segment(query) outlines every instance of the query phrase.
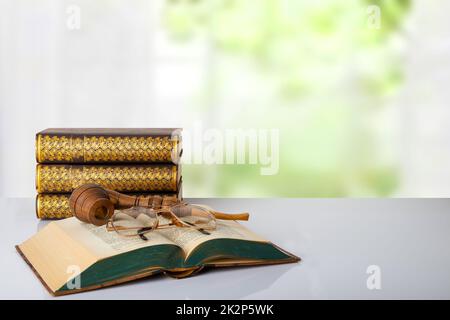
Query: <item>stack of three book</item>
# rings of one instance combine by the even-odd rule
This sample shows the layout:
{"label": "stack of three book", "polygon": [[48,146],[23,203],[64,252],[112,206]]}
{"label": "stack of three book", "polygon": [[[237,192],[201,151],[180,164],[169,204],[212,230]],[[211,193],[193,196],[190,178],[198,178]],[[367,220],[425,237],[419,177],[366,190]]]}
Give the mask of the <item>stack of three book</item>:
{"label": "stack of three book", "polygon": [[37,192],[36,201],[36,216],[41,219],[60,219],[72,216],[69,206],[69,198],[72,191],[79,186],[88,183],[96,183],[106,188],[129,194],[146,194],[177,195],[181,200],[182,196],[182,181],[180,161],[182,152],[181,135],[181,129],[83,129],[47,129],[36,134],[36,188]]}

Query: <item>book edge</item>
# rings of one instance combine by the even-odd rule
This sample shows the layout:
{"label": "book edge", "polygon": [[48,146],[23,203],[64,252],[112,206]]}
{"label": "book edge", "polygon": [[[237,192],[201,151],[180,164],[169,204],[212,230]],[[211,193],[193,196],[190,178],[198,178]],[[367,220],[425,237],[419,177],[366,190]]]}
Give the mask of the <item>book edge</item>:
{"label": "book edge", "polygon": [[41,149],[41,140],[42,136],[64,136],[75,137],[88,136],[92,137],[101,136],[110,136],[125,137],[129,136],[140,137],[170,137],[176,142],[171,152],[172,161],[159,162],[159,161],[149,163],[155,163],[155,164],[162,163],[178,164],[181,160],[181,156],[183,151],[182,146],[182,128],[48,128],[35,133],[35,157],[37,163],[50,164],[131,164],[148,163],[148,161],[115,161],[111,160],[98,162],[96,161],[78,161],[74,160],[70,161],[50,161],[42,158]]}
{"label": "book edge", "polygon": [[[36,194],[35,201],[35,208],[36,218],[40,220],[49,221],[55,221],[67,218],[73,217],[73,215],[70,211],[70,214],[65,214],[58,218],[54,217],[50,217],[46,215],[43,215],[40,208],[42,203],[41,201],[41,197],[48,196],[61,196],[69,198],[71,194],[66,192],[64,193],[40,193]],[[182,195],[182,190],[180,184],[178,192],[159,192],[155,191],[141,192],[124,192],[124,194],[131,195],[140,195],[144,196],[161,195],[167,195],[176,196],[178,200],[183,200]]]}
{"label": "book edge", "polygon": [[77,135],[92,136],[101,135],[122,136],[170,136],[175,133],[177,136],[181,135],[182,128],[47,128],[36,133],[36,135],[72,135],[79,136]]}
{"label": "book edge", "polygon": [[52,291],[51,289],[37,271],[25,255],[20,248],[20,245],[17,245],[15,246],[16,250],[22,258],[31,269],[35,275],[46,289],[52,296],[56,296],[57,295],[56,292]]}
{"label": "book edge", "polygon": [[[182,164],[166,163],[160,163],[156,162],[154,163],[97,163],[99,164],[91,163],[36,163],[35,172],[35,189],[38,194],[55,194],[72,193],[74,189],[70,191],[65,190],[51,191],[42,190],[41,170],[51,167],[56,168],[66,168],[66,170],[72,170],[72,168],[82,168],[80,169],[95,167],[99,168],[101,167],[105,168],[107,167],[122,168],[131,167],[136,168],[140,167],[147,168],[168,167],[171,171],[171,178],[172,190],[135,190],[119,191],[122,193],[141,193],[139,192],[150,193],[178,193],[182,179],[181,172]],[[69,178],[73,181],[72,177]]]}

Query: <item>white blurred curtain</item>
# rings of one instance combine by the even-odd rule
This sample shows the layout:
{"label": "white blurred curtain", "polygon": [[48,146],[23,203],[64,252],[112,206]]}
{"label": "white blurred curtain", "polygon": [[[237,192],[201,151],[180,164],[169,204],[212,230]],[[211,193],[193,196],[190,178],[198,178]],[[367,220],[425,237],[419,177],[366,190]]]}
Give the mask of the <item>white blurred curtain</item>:
{"label": "white blurred curtain", "polygon": [[[178,49],[171,48],[163,32],[160,19],[163,1],[126,0],[93,1],[85,0],[0,0],[0,7],[0,177],[0,196],[21,197],[35,195],[34,173],[35,169],[34,140],[35,133],[48,127],[181,127],[189,120],[183,116],[184,106],[190,103],[190,94],[201,81],[203,66],[202,53],[185,47]],[[70,29],[67,25],[71,5],[80,8],[80,29]]]}
{"label": "white blurred curtain", "polygon": [[443,0],[435,1],[431,4],[424,0],[414,1],[413,10],[406,27],[406,34],[408,41],[408,46],[405,58],[405,73],[403,87],[398,99],[392,102],[398,107],[398,125],[401,129],[402,134],[397,142],[399,153],[401,157],[401,185],[396,195],[410,197],[450,197],[450,92],[449,88],[450,78],[450,21],[447,16],[450,9],[450,2]]}

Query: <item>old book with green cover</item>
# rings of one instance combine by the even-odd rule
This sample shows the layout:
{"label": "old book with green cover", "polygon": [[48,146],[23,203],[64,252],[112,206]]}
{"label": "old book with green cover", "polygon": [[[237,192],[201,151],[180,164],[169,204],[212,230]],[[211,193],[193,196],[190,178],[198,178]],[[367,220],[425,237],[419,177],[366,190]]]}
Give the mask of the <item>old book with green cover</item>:
{"label": "old book with green cover", "polygon": [[148,234],[148,242],[138,238],[122,238],[114,232],[108,232],[104,226],[98,227],[82,223],[74,217],[68,219],[52,222],[28,240],[15,247],[52,295],[62,295],[109,286],[145,277],[162,272],[177,278],[189,276],[207,267],[246,266],[298,262],[299,258],[283,250],[252,232],[235,221],[218,221],[217,228],[208,235],[191,228],[179,228],[159,229]]}

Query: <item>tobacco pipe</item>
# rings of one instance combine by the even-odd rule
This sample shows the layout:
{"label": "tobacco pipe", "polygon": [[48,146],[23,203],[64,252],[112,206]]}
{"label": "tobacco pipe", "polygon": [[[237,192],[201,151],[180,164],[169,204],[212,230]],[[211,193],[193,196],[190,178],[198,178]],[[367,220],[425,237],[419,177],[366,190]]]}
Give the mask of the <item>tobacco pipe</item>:
{"label": "tobacco pipe", "polygon": [[[170,207],[182,202],[175,196],[163,196],[157,195],[145,196],[127,195],[111,190],[106,189],[99,185],[95,184],[84,184],[73,191],[69,200],[69,205],[73,215],[81,221],[99,226],[106,224],[113,214],[115,209],[123,209],[133,207],[142,207],[158,209]],[[222,220],[248,220],[249,213],[227,214],[210,209],[215,217]]]}
{"label": "tobacco pipe", "polygon": [[176,196],[162,196],[158,195],[150,196],[145,196],[127,195],[111,190],[106,189],[99,185],[95,184],[84,184],[73,191],[69,199],[69,205],[73,215],[81,221],[99,226],[106,224],[109,219],[114,213],[114,209],[123,209],[135,206],[158,208],[174,205],[179,201]]}

